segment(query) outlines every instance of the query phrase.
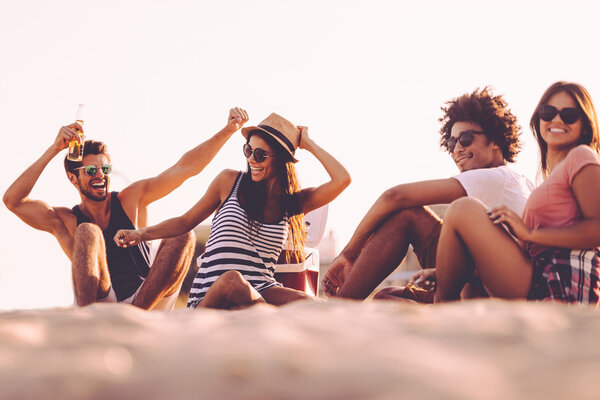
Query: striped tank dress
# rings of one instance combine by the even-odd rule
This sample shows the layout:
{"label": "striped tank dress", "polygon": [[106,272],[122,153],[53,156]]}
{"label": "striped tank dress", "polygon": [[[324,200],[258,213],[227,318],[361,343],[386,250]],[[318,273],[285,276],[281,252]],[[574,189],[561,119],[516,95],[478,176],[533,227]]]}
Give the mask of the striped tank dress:
{"label": "striped tank dress", "polygon": [[248,221],[248,217],[238,200],[238,191],[243,173],[239,172],[231,192],[214,217],[212,223],[211,230],[204,254],[198,258],[199,270],[193,282],[188,301],[188,308],[195,308],[202,299],[215,280],[224,273],[231,270],[239,271],[248,282],[259,292],[274,286],[283,286],[274,279],[275,265],[284,245],[287,240],[289,225],[287,216],[277,223],[271,224],[264,223],[251,228]]}

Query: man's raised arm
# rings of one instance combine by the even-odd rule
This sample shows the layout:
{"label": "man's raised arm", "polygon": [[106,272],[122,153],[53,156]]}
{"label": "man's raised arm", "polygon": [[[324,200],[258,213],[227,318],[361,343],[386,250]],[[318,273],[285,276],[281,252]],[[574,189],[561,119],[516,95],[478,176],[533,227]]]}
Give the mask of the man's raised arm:
{"label": "man's raised arm", "polygon": [[55,209],[42,201],[31,199],[28,197],[41,174],[51,160],[64,149],[67,147],[72,136],[75,135],[75,129],[83,130],[77,123],[61,127],[53,144],[44,152],[42,156],[23,172],[7,190],[3,197],[3,201],[7,208],[29,225],[37,229],[49,232],[56,236],[59,229],[64,229],[64,225],[58,215]]}

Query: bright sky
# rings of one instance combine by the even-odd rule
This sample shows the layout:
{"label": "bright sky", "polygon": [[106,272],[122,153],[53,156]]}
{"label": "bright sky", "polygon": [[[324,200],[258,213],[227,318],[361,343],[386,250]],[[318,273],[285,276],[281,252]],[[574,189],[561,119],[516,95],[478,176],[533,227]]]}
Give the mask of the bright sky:
{"label": "bright sky", "polygon": [[[327,228],[334,229],[339,247],[343,246],[368,208],[385,189],[399,183],[452,176],[458,170],[438,146],[440,107],[446,100],[488,84],[504,95],[522,124],[525,147],[514,168],[532,179],[536,176],[537,150],[527,123],[544,89],[556,80],[572,80],[585,85],[600,108],[600,52],[599,7],[595,1],[426,1],[420,2],[380,1],[176,1],[172,0],[106,1],[0,1],[0,128],[2,132],[0,189],[2,193],[53,141],[60,126],[73,122],[78,103],[87,104],[86,135],[107,142],[115,169],[111,188],[118,191],[128,182],[160,173],[184,153],[224,126],[229,108],[237,105],[248,110],[253,125],[274,111],[296,123],[309,126],[311,137],[348,167],[354,183],[331,204]],[[27,226],[1,205],[0,309],[55,307],[73,304],[69,261],[52,236]],[[217,173],[224,168],[243,169],[242,136],[236,133],[206,170],[149,209],[152,224],[182,213],[194,204]],[[74,206],[80,199],[64,175],[61,153],[45,170],[30,196],[56,206]],[[323,169],[309,153],[299,151],[297,168],[303,187],[318,185],[327,178]]]}

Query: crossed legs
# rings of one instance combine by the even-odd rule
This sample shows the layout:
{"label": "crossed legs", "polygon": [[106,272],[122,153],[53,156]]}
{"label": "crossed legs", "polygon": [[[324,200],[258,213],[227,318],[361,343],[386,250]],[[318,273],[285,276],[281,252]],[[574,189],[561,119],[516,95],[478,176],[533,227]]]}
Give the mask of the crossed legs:
{"label": "crossed legs", "polygon": [[506,298],[525,298],[529,290],[532,277],[532,266],[529,258],[514,239],[501,228],[490,221],[483,203],[470,198],[461,198],[452,203],[446,213],[438,245],[436,270],[437,278],[437,286],[434,302],[459,300],[461,291],[470,274],[474,263],[487,292],[492,296]]}
{"label": "crossed legs", "polygon": [[260,293],[244,278],[240,272],[231,270],[226,272],[217,279],[211,286],[202,300],[197,307],[209,308],[228,309],[239,309],[249,307],[255,304],[262,303],[272,304],[277,306],[298,300],[313,299],[313,297],[303,292],[294,289],[283,287],[272,287],[267,289]]}
{"label": "crossed legs", "polygon": [[[78,226],[74,236],[72,263],[72,275],[76,301],[79,306],[88,305],[109,295],[111,283],[106,257],[106,249],[103,234],[97,225],[89,223],[83,223]],[[161,299],[178,291],[189,267],[193,254],[195,241],[192,231],[174,238],[164,239],[161,244],[149,273],[134,301],[134,305],[146,309],[152,309]]]}

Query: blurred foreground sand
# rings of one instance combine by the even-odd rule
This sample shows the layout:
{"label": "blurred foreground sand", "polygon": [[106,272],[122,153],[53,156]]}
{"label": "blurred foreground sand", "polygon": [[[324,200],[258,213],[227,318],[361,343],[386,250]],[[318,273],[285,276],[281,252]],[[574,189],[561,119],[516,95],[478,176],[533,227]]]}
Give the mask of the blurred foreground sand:
{"label": "blurred foreground sand", "polygon": [[244,311],[180,310],[170,313],[142,311],[126,305],[94,305],[80,310],[60,309],[0,313],[0,395],[1,399],[311,399],[462,399],[599,398],[597,384],[600,373],[600,349],[597,344],[600,331],[600,312],[593,308],[546,304],[486,300],[432,307],[381,302],[361,303],[336,300],[322,303],[296,303],[279,308],[259,306]]}

